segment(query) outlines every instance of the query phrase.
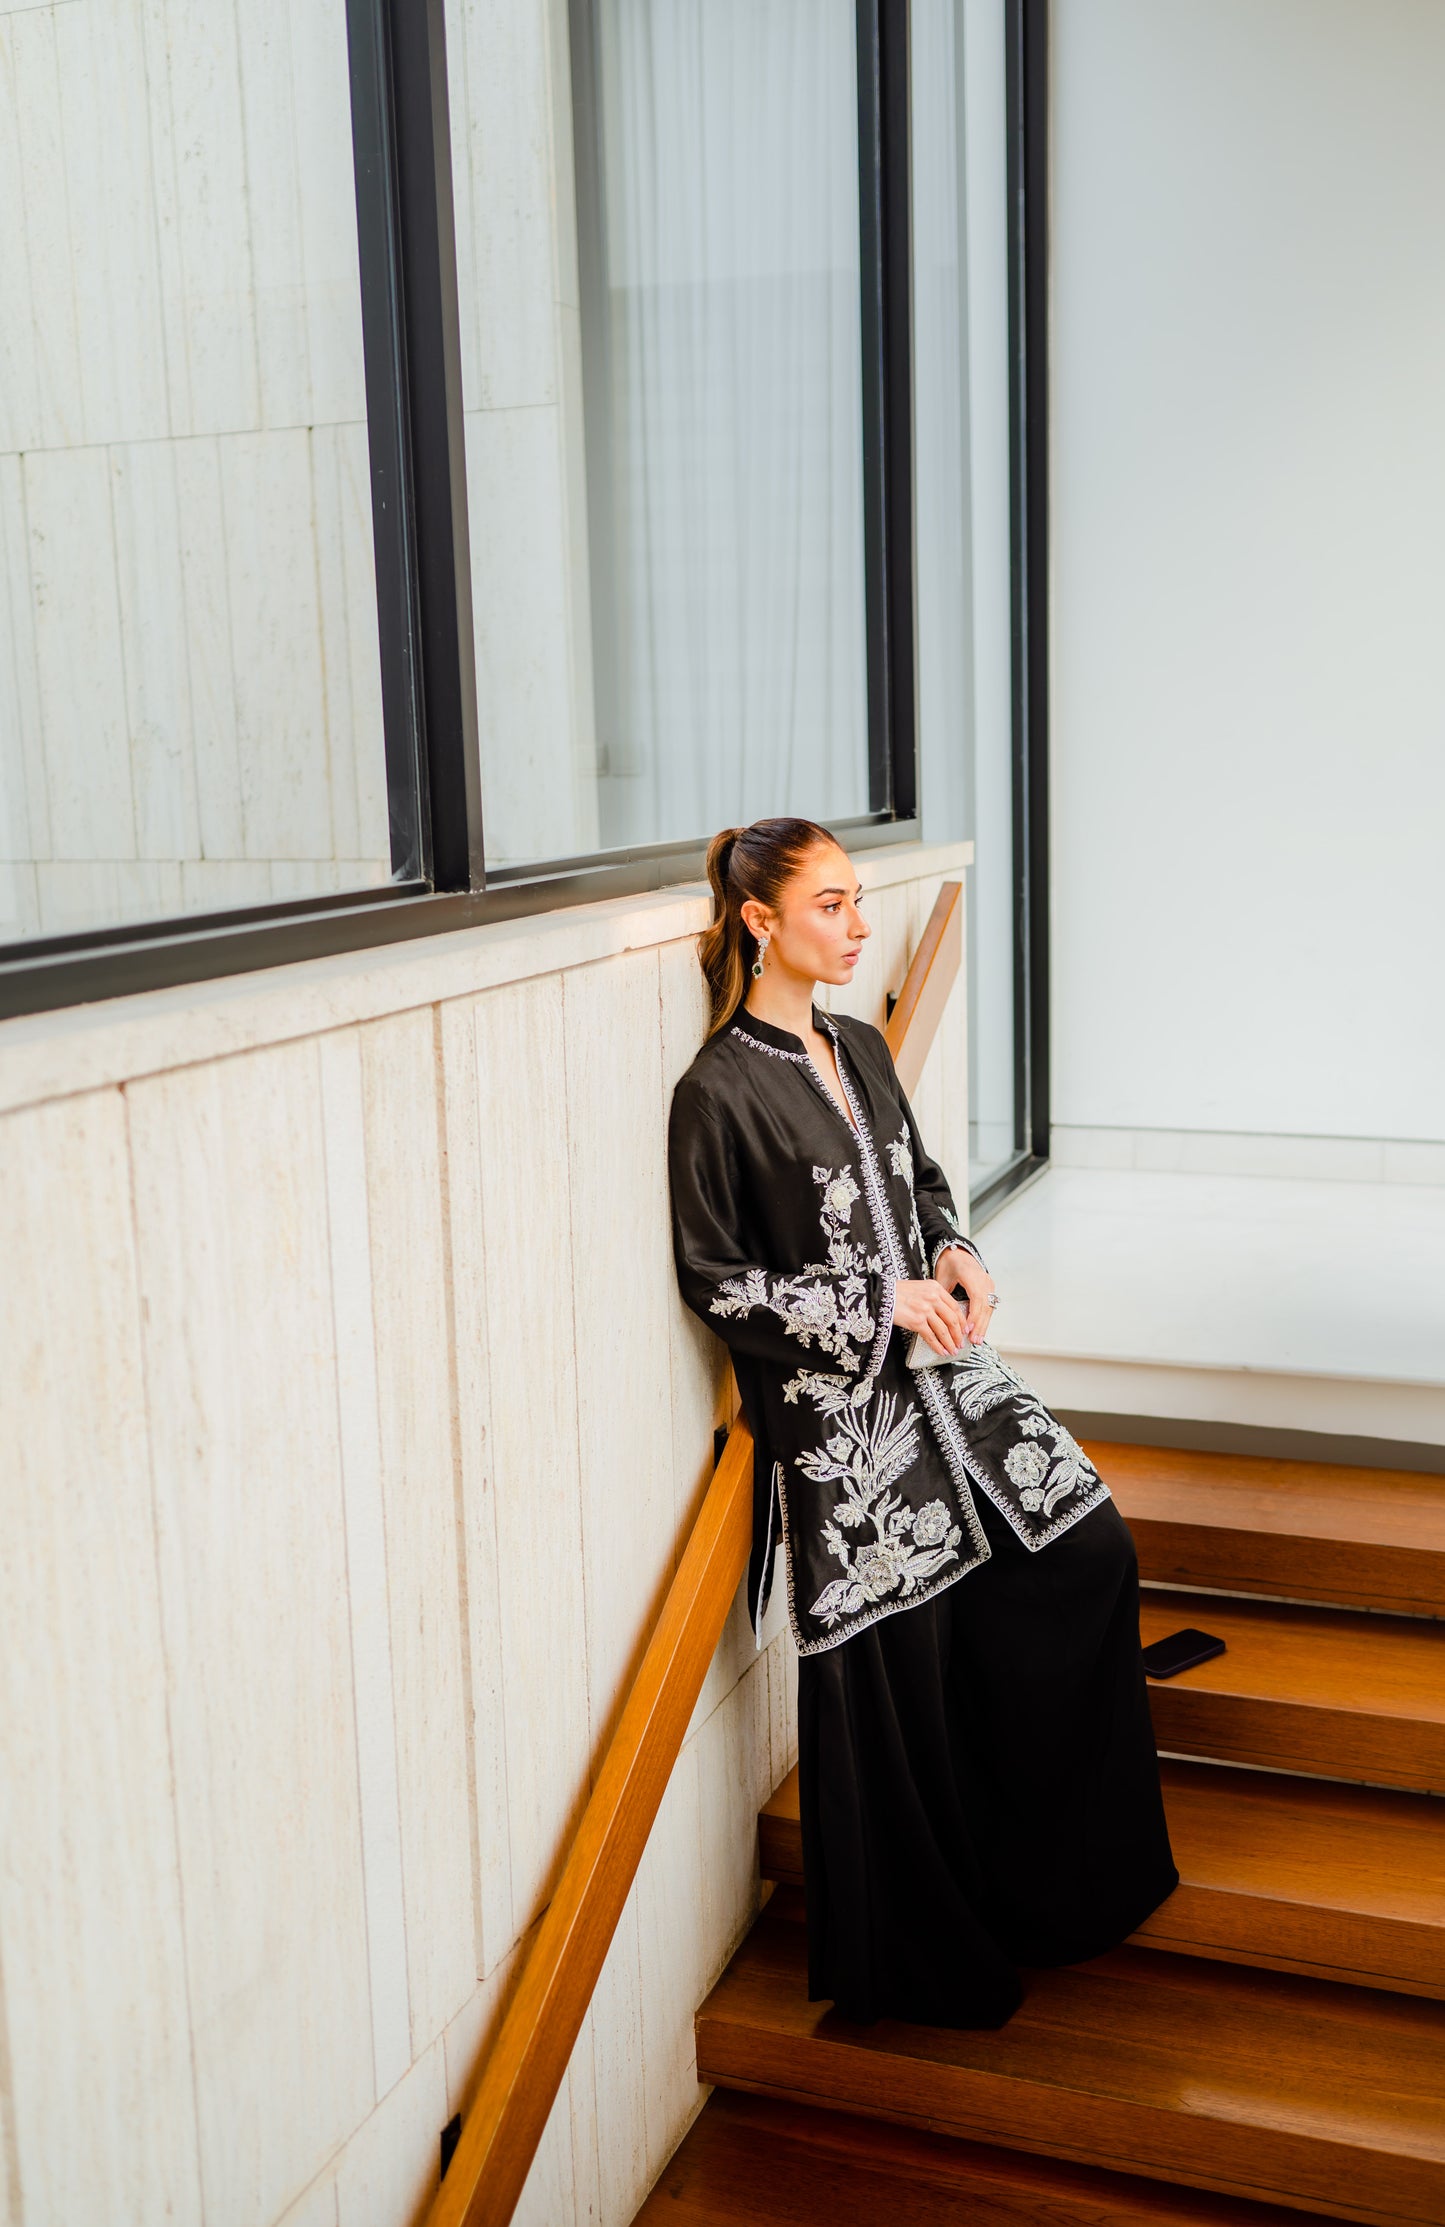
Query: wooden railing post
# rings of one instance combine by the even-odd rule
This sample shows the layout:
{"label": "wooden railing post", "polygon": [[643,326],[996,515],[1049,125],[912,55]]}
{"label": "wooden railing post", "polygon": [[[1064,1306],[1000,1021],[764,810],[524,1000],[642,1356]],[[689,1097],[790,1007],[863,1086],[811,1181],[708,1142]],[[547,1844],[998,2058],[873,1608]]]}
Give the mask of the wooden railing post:
{"label": "wooden railing post", "polygon": [[963,961],[963,884],[945,881],[912,958],[905,980],[885,1032],[904,1093],[911,1097],[919,1081],[952,988]]}

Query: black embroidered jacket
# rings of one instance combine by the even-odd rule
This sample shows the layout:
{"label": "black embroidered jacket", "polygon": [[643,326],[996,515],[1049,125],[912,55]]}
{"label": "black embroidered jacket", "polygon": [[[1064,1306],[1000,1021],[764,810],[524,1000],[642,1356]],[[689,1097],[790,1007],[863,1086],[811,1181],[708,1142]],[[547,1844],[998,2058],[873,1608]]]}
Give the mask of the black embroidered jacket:
{"label": "black embroidered jacket", "polygon": [[970,1487],[981,1487],[1030,1549],[1041,1548],[1109,1494],[1075,1440],[986,1341],[960,1360],[914,1371],[905,1362],[912,1335],[892,1326],[896,1281],[930,1275],[948,1245],[965,1245],[945,1174],[926,1151],[882,1033],[866,1021],[813,1007],[814,1024],[830,1036],[856,1131],[798,1037],[741,1011],[700,1050],[673,1093],[668,1140],[675,1262],[684,1301],[728,1343],[756,1449],[749,1603],[756,1630],[767,1603],[778,1539],[785,1536],[789,1611],[800,1654],[831,1649],[871,1622],[929,1598],[990,1556]]}

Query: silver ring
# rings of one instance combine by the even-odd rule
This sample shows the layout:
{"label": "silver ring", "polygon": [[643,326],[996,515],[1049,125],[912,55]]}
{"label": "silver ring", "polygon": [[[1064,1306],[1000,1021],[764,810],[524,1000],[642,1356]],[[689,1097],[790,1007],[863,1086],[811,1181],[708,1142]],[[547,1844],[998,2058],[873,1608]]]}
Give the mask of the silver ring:
{"label": "silver ring", "polygon": [[999,1294],[993,1293],[988,1296],[988,1305],[995,1308],[999,1303]]}

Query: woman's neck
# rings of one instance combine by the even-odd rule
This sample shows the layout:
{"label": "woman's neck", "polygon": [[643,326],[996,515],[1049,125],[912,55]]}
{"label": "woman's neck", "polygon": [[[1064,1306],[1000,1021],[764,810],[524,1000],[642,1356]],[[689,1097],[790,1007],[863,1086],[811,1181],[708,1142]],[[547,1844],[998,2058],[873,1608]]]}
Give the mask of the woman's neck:
{"label": "woman's neck", "polygon": [[797,976],[786,980],[774,978],[751,982],[743,1006],[758,1019],[771,1026],[799,1037],[806,1043],[811,1042],[815,1034],[812,1015],[816,983]]}

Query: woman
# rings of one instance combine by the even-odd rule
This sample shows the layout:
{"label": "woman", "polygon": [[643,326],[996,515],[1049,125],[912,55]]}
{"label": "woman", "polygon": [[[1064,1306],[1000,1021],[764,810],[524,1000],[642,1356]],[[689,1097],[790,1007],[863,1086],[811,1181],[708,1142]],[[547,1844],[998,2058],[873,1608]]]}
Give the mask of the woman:
{"label": "woman", "polygon": [[847,984],[868,934],[855,873],[835,839],[811,821],[772,819],[717,835],[707,855],[716,916],[699,943],[712,1003],[710,1034],[674,1093],[668,1134],[674,1250],[684,1300],[729,1346],[756,1450],[749,1606],[759,1627],[780,1542],[798,1660],[799,1770],[811,1996],[862,2022],[885,2014],[948,2027],[999,2027],[1023,2000],[1017,1966],[1076,1963],[1125,1938],[1178,1884],[1163,1811],[1139,1640],[1137,1563],[1131,1534],[1083,1450],[986,1342],[996,1291],[977,1250],[961,1232],[945,1174],[928,1154],[879,1029],[812,1003],[816,983]]}

